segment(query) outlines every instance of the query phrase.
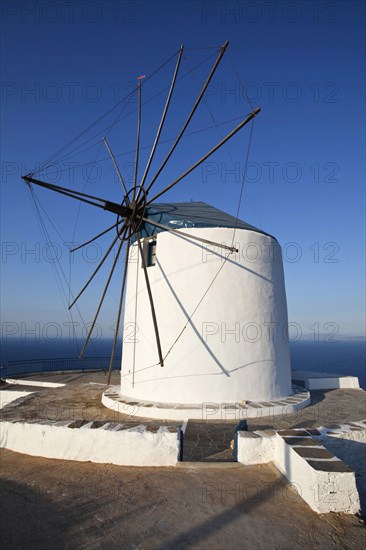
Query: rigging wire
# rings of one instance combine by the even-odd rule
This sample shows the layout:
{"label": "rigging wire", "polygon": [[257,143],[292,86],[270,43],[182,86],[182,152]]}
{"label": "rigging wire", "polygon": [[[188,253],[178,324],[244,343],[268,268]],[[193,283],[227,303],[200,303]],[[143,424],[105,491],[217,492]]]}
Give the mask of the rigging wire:
{"label": "rigging wire", "polygon": [[236,232],[239,219],[239,216],[242,200],[243,195],[246,176],[247,172],[247,168],[252,139],[254,127],[254,121],[255,119],[253,117],[251,125],[248,144],[243,173],[242,180],[242,184],[241,186],[239,198],[237,211],[236,216],[236,220],[234,229],[232,242],[234,242],[235,238],[235,234]]}
{"label": "rigging wire", "polygon": [[[48,164],[50,160],[52,160],[57,157],[57,155],[67,149],[70,145],[76,141],[92,128],[98,124],[102,120],[117,108],[118,106],[135,93],[137,87],[136,87],[119,101],[96,120],[86,128],[79,133],[62,147],[47,159],[44,163],[40,165],[43,170],[43,165]],[[171,56],[149,75],[146,79],[147,80],[152,78],[180,52],[178,51]]]}
{"label": "rigging wire", "polygon": [[[43,171],[50,166],[49,162],[57,159],[57,157],[69,148],[73,143],[101,121],[113,111],[122,103],[128,99],[138,88],[136,88],[100,117],[95,122],[89,126],[55,153],[39,166],[37,170],[33,174],[39,171]],[[229,257],[229,254],[227,254],[220,268],[196,306],[178,336],[169,349],[164,358],[165,359],[169,354],[177,343],[203,301],[223,268]],[[243,194],[248,162],[249,154],[252,138],[254,123],[254,118],[251,125],[248,148],[245,163],[245,168],[243,173],[236,219],[233,232],[232,245],[234,244],[235,236],[239,219],[239,215]],[[109,133],[116,124],[130,115],[134,110],[123,117],[121,117],[128,104],[127,102],[118,114],[116,118],[107,128],[107,133]],[[49,234],[39,211],[36,203],[33,189],[29,185],[32,196],[39,218],[39,223],[42,222],[43,226],[44,238],[50,242]],[[102,132],[100,132],[71,151],[59,159],[59,162],[69,158],[78,149],[98,136]],[[102,141],[98,142],[90,146],[82,152],[96,146],[100,143],[99,148],[92,166],[93,168],[97,162],[100,163],[107,159],[98,159],[103,142]],[[213,127],[215,127],[221,138],[221,134],[218,127],[225,123],[217,124],[210,107],[206,104],[213,123]],[[164,63],[150,75],[147,79],[151,78],[177,54],[174,54]],[[59,283],[60,283],[65,299],[66,297],[58,270],[53,266],[56,275],[57,272],[59,291],[60,289]],[[67,283],[66,279],[58,258],[57,259],[58,263],[69,290],[69,298],[71,293],[71,285]],[[73,237],[74,238],[79,218],[81,203],[79,203],[79,207],[77,217],[74,228]],[[237,75],[245,93],[247,100],[251,107],[252,107],[243,84],[239,75]],[[147,103],[165,91],[165,88],[144,103]],[[191,70],[181,77],[182,79],[188,74],[192,74],[193,78],[195,79],[193,72],[197,67]],[[207,130],[205,129],[186,134],[189,135]],[[230,56],[229,57],[230,61],[233,66],[235,73],[236,71]],[[84,190],[89,182],[88,178],[84,186]],[[234,162],[229,151],[229,156],[232,162]],[[174,140],[165,140],[163,143]],[[70,282],[71,284],[71,270],[70,272]],[[91,332],[90,330],[88,337],[90,337]],[[73,328],[75,333],[75,328],[73,323]],[[48,219],[50,220],[49,216],[46,214]],[[199,49],[197,48],[189,48],[192,49]],[[117,255],[117,260],[118,258],[119,252]],[[75,154],[80,154],[80,152]],[[85,349],[85,344],[83,349]],[[80,312],[79,313],[82,319]]]}
{"label": "rigging wire", "polygon": [[[52,267],[55,277],[57,286],[67,315],[71,323],[74,336],[74,340],[78,354],[80,350],[79,349],[78,340],[76,336],[75,324],[72,312],[69,312],[67,305],[67,298],[60,274],[56,268],[56,264],[57,263],[59,269],[67,286],[68,284],[66,276],[56,253],[56,262],[55,262],[51,262]],[[32,203],[41,232],[46,245],[49,247],[52,243],[47,227],[41,215],[41,209],[45,212],[44,208],[31,185],[28,185],[33,202]],[[86,331],[86,324],[81,313],[79,308],[77,308],[78,313],[82,322],[84,328]],[[55,229],[63,242],[64,240],[53,222],[52,225]],[[97,357],[100,357],[95,347],[94,342],[92,342],[93,347]],[[50,219],[48,215],[46,214],[47,218]]]}
{"label": "rigging wire", "polygon": [[[129,113],[124,116],[118,116],[112,124],[104,128],[80,145],[76,147],[59,159],[57,161],[60,162],[69,158],[76,150],[100,135],[104,134],[106,130],[108,131],[118,123],[133,114],[137,108],[133,108]],[[183,79],[191,73],[189,72],[197,70],[214,56],[214,53],[207,57],[193,68],[185,73],[176,80],[178,81]],[[169,85],[168,85],[141,104],[144,106],[152,101],[169,89]],[[137,91],[137,86],[115,106],[106,113],[106,116],[123,101],[125,101]],[[45,170],[50,164],[49,163],[50,158],[39,166],[32,174]],[[70,143],[70,145],[90,129],[96,125],[104,116],[101,117],[89,127]],[[67,149],[65,146],[62,151],[60,150],[55,153],[52,157],[52,161],[57,162],[55,160],[57,155]],[[155,74],[153,73],[147,77],[145,82],[149,80]],[[167,61],[170,61],[173,56]],[[126,106],[128,106],[127,102]]]}
{"label": "rigging wire", "polygon": [[[76,217],[72,235],[71,242],[73,243],[75,238],[77,227],[79,220],[81,209],[82,203],[80,202],[79,201]],[[72,265],[70,261],[69,264],[69,304],[71,301],[71,289],[72,269]],[[102,147],[102,143],[101,143],[98,150],[93,164],[92,163],[92,168],[94,167],[100,153]],[[88,179],[87,179],[83,187],[83,192],[84,192],[86,188],[88,183]]]}
{"label": "rigging wire", "polygon": [[217,46],[213,46],[197,47],[185,47],[186,51],[206,50],[211,49],[216,49],[216,50],[220,48],[222,46],[218,45],[215,45]]}
{"label": "rigging wire", "polygon": [[[80,151],[76,151],[100,135],[107,137],[110,132],[115,125],[120,121],[130,115],[121,118],[124,111],[127,107],[129,103],[126,103],[121,110],[117,118],[109,125],[105,127],[96,134],[90,138],[86,140],[59,159],[57,159],[57,163],[65,162],[71,158],[75,157],[76,155],[80,155],[84,152],[89,150],[95,147],[103,141],[103,139],[97,141],[88,147]],[[49,164],[43,168],[42,168],[41,172],[43,172],[53,164]],[[57,173],[61,173],[66,170],[57,171]],[[86,163],[82,167],[87,165],[90,163]]]}
{"label": "rigging wire", "polygon": [[[104,141],[106,137],[110,131],[112,127],[112,125],[111,125],[105,135],[104,140],[100,141],[99,143],[99,147],[97,152],[93,163],[92,164],[92,169],[95,167],[103,145],[104,145]],[[78,206],[77,214],[74,226],[72,240],[75,238],[78,223],[80,215],[82,203],[80,202]],[[69,264],[69,288],[71,288],[71,275],[72,277],[71,261]],[[85,191],[87,186],[89,182],[88,178],[83,187],[83,192]],[[127,106],[127,104],[125,104],[120,112],[119,116],[122,114]],[[70,302],[72,300],[69,300],[69,304]]]}
{"label": "rigging wire", "polygon": [[[79,145],[73,149],[70,153],[66,153],[64,156],[57,160],[57,164],[67,161],[75,156],[80,155],[102,143],[104,138],[106,138],[112,129],[118,122],[127,117],[120,118],[127,107],[129,103],[126,103],[121,110],[117,118],[108,126],[106,126],[96,134]],[[77,150],[82,146],[87,144],[100,134],[104,137],[91,145],[80,151]],[[58,170],[52,173],[60,174],[68,169],[67,167],[63,170]],[[48,165],[40,171],[43,172],[49,168],[53,164]],[[85,162],[84,164],[78,166],[88,166],[89,162]],[[106,157],[102,160],[106,160],[109,158]],[[100,154],[98,152],[97,156]]]}
{"label": "rigging wire", "polygon": [[[200,104],[206,92],[207,88],[215,73],[228,46],[228,41],[226,41],[220,50],[213,64],[195,101],[177,137],[154,176],[153,176],[145,190],[146,194],[148,193],[163,170],[177,147],[181,138],[185,132]],[[166,191],[164,190],[153,197],[156,198]]]}
{"label": "rigging wire", "polygon": [[[163,359],[165,360],[179,340],[184,332],[186,328],[191,322],[194,315],[198,309],[221,272],[224,266],[229,258],[230,254],[226,254],[225,258],[215,276],[199,301],[191,314],[184,325],[181,331],[167,352]],[[247,166],[248,162],[252,139],[254,124],[254,119],[252,119],[248,145],[245,163],[245,169],[243,173],[242,182],[240,192],[238,205],[235,224],[232,239],[232,246],[234,246],[235,236],[239,219],[239,214],[242,200],[245,181],[246,171]]]}
{"label": "rigging wire", "polygon": [[[182,139],[186,139],[187,137],[208,131],[218,127],[223,126],[232,122],[243,119],[243,117],[247,117],[250,113],[246,113],[246,114],[228,119],[222,122],[209,126],[204,127],[194,131],[188,132],[182,136]],[[85,152],[93,148],[97,145],[104,142],[101,140],[79,152],[72,155],[69,158]],[[157,147],[175,141],[177,136],[167,139],[163,140],[159,140]],[[116,158],[129,155],[134,153],[135,149],[114,155]],[[110,156],[104,157],[94,162],[94,164],[98,164],[103,162],[110,161]],[[70,169],[67,167],[64,169],[53,172],[48,173],[48,175],[61,174]],[[140,147],[140,151],[152,148],[152,144]],[[78,165],[78,169],[79,168],[90,165],[90,162],[86,162]]]}
{"label": "rigging wire", "polygon": [[[252,102],[251,102],[247,93],[245,85],[241,78],[240,73],[236,66],[232,57],[228,51],[228,58],[235,74],[241,86],[241,88],[244,94],[246,99],[252,110],[254,109]],[[254,210],[254,215],[257,220],[256,224],[258,225],[260,229],[263,229],[263,225],[260,220],[255,208],[252,203],[252,210]]]}
{"label": "rigging wire", "polygon": [[[217,123],[210,107],[208,101],[204,101],[205,105],[208,111],[210,116],[213,123],[213,126],[210,128],[215,128],[220,139],[220,141],[223,137],[223,135],[219,128],[222,125]],[[235,164],[229,149],[226,143],[225,142],[224,148],[233,166],[235,166]],[[198,87],[198,83],[196,78],[194,74],[192,72],[192,77],[196,85]]]}
{"label": "rigging wire", "polygon": [[250,100],[247,94],[247,92],[244,84],[240,76],[240,74],[230,54],[230,52],[228,52],[228,57],[233,69],[236,76],[238,80],[241,85],[243,91],[245,95],[246,99],[252,110],[254,109],[253,105]]}

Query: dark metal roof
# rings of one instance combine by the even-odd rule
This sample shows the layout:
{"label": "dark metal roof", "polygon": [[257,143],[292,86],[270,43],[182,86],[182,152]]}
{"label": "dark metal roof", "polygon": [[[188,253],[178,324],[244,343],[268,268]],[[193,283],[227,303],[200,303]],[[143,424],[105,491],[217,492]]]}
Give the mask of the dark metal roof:
{"label": "dark metal roof", "polygon": [[[195,227],[199,228],[214,227],[220,227],[244,229],[254,231],[272,237],[271,235],[208,204],[203,202],[184,202],[180,203],[152,203],[146,210],[145,217],[149,218],[163,225],[176,229],[190,228]],[[165,230],[144,222],[140,229],[140,233],[142,237],[150,236]]]}

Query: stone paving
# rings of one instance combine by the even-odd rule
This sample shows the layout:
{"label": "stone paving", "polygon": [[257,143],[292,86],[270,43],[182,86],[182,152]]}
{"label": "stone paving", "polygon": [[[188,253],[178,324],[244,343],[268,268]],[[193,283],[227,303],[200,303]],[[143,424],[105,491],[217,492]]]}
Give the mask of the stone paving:
{"label": "stone paving", "polygon": [[277,432],[291,448],[305,460],[306,460],[311,467],[317,470],[332,472],[351,472],[352,470],[346,464],[325,448],[319,440],[314,439],[315,435],[306,430],[300,429],[295,429],[291,430],[280,430]]}
{"label": "stone paving", "polygon": [[366,416],[366,391],[358,389],[336,389],[338,390],[316,391],[311,391],[311,405],[295,413],[270,417],[257,418],[248,420],[248,429],[252,431],[256,430],[260,430],[268,428],[277,430],[289,428],[316,428],[319,426],[327,426],[343,424],[347,424],[353,421],[363,420]]}
{"label": "stone paving", "polygon": [[220,420],[220,417],[225,416],[234,417],[239,419],[256,418],[259,416],[268,416],[289,413],[302,408],[308,405],[310,401],[310,395],[309,391],[294,384],[292,386],[292,394],[288,397],[273,401],[249,401],[217,403],[198,403],[194,404],[182,403],[157,402],[144,400],[131,400],[131,397],[121,395],[119,385],[112,385],[105,391],[103,397],[107,398],[110,405],[105,402],[103,403],[113,409],[117,410],[122,407],[124,409],[136,408],[139,415],[143,417],[144,415],[156,418],[160,416],[167,418],[175,418],[196,419],[201,420],[204,414],[207,420]]}
{"label": "stone paving", "polygon": [[[286,428],[294,428],[307,427],[305,434],[307,438],[312,435],[317,435],[317,430],[311,429],[323,425],[338,427],[342,424],[364,419],[366,415],[366,392],[360,390],[343,389],[339,390],[311,392],[312,402],[310,406],[295,413],[270,417],[260,417],[248,420],[248,430],[253,431],[267,429],[286,430]],[[226,418],[222,422],[204,421],[188,421],[184,442],[183,458],[187,461],[221,461],[225,462],[233,460],[230,444],[234,438],[235,428],[240,420],[234,416],[228,413]]]}
{"label": "stone paving", "polygon": [[3,449],[0,453],[2,476],[1,542],[4,549],[51,550],[79,549],[104,550],[132,549],[149,550],[275,550],[288,550],[299,547],[303,550],[359,550],[364,547],[365,528],[361,519],[353,515],[335,514],[318,514],[312,511],[291,486],[285,483],[276,469],[270,465],[224,467],[218,468],[204,462],[200,468],[137,468],[31,457]]}
{"label": "stone paving", "polygon": [[[101,397],[106,388],[104,373],[68,373],[56,375],[38,376],[33,378],[59,382],[65,381],[67,385],[61,388],[34,388],[34,393],[11,403],[3,410],[1,415],[4,420],[32,422],[42,421],[59,422],[78,422],[84,425],[89,422],[94,422],[95,427],[104,422],[123,424],[128,429],[139,426],[150,426],[152,431],[161,426],[176,429],[180,428],[182,422],[135,417],[131,414],[123,414],[104,407],[101,402]],[[248,427],[250,431],[269,429],[281,430],[299,428],[310,430],[319,426],[334,426],[364,419],[366,415],[366,392],[361,390],[342,389],[329,391],[311,391],[312,404],[308,407],[291,414],[269,417],[260,417],[262,410],[258,409],[258,418],[248,420]],[[235,428],[240,419],[235,411],[223,410],[221,421],[189,420],[185,432],[183,455],[185,461],[232,461],[232,451],[229,445],[234,438]],[[5,389],[19,391],[23,387],[7,385]],[[118,374],[113,372],[112,384],[117,383]],[[32,391],[32,387],[27,386],[27,391]]]}
{"label": "stone paving", "polygon": [[199,421],[188,421],[184,437],[183,454],[183,461],[225,462],[233,461],[232,449],[230,448],[230,444],[234,437],[235,424],[231,423],[221,423],[207,422],[203,423]]}
{"label": "stone paving", "polygon": [[[78,422],[82,425],[92,421],[104,422],[103,421],[122,423],[131,428],[142,424],[144,425],[159,426],[163,425],[176,426],[182,423],[172,421],[156,420],[135,417],[130,414],[119,413],[103,406],[101,402],[101,396],[107,385],[97,381],[103,379],[100,374],[92,373],[91,375],[87,374],[67,375],[56,375],[54,381],[62,381],[68,377],[69,381],[65,387],[55,388],[46,388],[34,387],[34,393],[10,403],[1,412],[2,420],[31,422],[32,421],[69,422]],[[25,386],[7,385],[5,389],[17,391],[24,389],[32,392],[32,386]],[[49,381],[54,380],[50,375],[46,377]]]}

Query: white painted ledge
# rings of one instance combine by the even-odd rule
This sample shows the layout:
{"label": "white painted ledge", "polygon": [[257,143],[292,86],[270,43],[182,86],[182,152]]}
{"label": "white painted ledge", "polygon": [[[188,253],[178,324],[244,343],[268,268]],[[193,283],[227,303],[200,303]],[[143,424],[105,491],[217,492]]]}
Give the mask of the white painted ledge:
{"label": "white painted ledge", "polygon": [[60,383],[41,381],[22,379],[12,379],[8,378],[4,380],[7,384],[14,385],[19,385],[37,387],[43,387],[54,388],[63,387],[67,385],[64,383]]}
{"label": "white painted ledge", "polygon": [[251,432],[245,431],[238,431],[237,452],[237,461],[245,465],[252,465],[268,463],[273,461],[274,457],[274,431],[272,436],[262,431]]}
{"label": "white painted ledge", "polygon": [[0,391],[0,409],[4,408],[7,405],[19,398],[28,396],[29,395],[34,392],[24,391],[17,391],[7,390],[5,389]]}
{"label": "white painted ledge", "polygon": [[170,432],[164,427],[160,427],[157,433],[148,432],[144,426],[116,431],[101,428],[95,429],[86,427],[82,428],[70,428],[64,425],[54,425],[47,423],[37,423],[3,422],[1,426],[0,441],[0,447],[24,454],[48,458],[101,463],[109,463],[117,465],[146,466],[173,466],[177,464],[179,455],[180,445],[177,433]]}
{"label": "white painted ledge", "polygon": [[[339,472],[317,470],[304,458],[297,453],[292,446],[286,443],[285,439],[275,432],[271,434],[267,432],[258,431],[251,434],[244,432],[238,432],[238,462],[248,465],[272,462],[313,510],[318,513],[339,512],[353,514],[359,513],[360,503],[358,491],[356,485],[355,475],[353,471]],[[357,436],[361,441],[361,435],[357,432]]]}
{"label": "white painted ledge", "polygon": [[220,403],[208,402],[199,404],[162,403],[150,401],[138,401],[120,394],[120,386],[111,386],[102,394],[102,404],[116,412],[136,417],[173,420],[181,421],[190,419],[195,420],[214,420],[219,421],[228,420],[254,419],[263,417],[284,416],[293,413],[307,406],[311,403],[310,393],[302,388],[294,387],[294,393],[288,397],[276,401],[266,402],[250,402],[232,403],[226,402]]}
{"label": "white painted ledge", "polygon": [[319,513],[340,512],[350,514],[355,514],[359,512],[360,508],[359,494],[357,490],[355,476],[354,472],[332,472],[317,470],[315,469],[289,445],[285,441],[282,437],[276,434],[275,445],[274,464],[279,470],[288,480],[300,495],[315,512]]}
{"label": "white painted ledge", "polygon": [[360,389],[358,377],[336,374],[311,371],[292,371],[292,379],[302,383],[304,387],[310,390],[325,390],[345,388]]}

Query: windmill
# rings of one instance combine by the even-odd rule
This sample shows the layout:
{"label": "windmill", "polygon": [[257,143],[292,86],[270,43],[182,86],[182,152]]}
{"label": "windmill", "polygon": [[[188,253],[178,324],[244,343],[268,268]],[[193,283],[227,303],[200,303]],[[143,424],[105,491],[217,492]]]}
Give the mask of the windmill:
{"label": "windmill", "polygon": [[[185,331],[197,335],[197,329],[192,322],[192,314],[187,313],[184,303],[180,308],[184,313],[183,330],[178,329],[178,335],[171,345],[167,343],[166,329],[161,333],[162,320],[157,313],[157,300],[151,282],[151,256],[156,256],[156,239],[163,243],[166,238],[171,251],[178,246],[190,247],[196,252],[204,247],[210,247],[216,251],[214,255],[232,267],[238,264],[234,256],[240,251],[234,241],[235,233],[241,231],[248,235],[254,232],[268,240],[272,237],[235,218],[224,215],[224,219],[217,221],[223,213],[206,205],[192,211],[185,203],[169,205],[157,202],[209,158],[258,115],[260,108],[255,108],[209,150],[161,190],[157,190],[160,175],[177,147],[202,100],[228,46],[227,41],[220,49],[208,75],[184,123],[165,157],[154,176],[150,178],[150,170],[168,113],[180,68],[183,51],[183,45],[178,52],[175,67],[154,141],[142,177],[138,179],[140,147],[142,90],[144,86],[144,77],[139,77],[137,85],[137,125],[133,181],[132,187],[128,187],[109,143],[105,136],[103,142],[112,161],[122,188],[121,202],[113,202],[100,197],[50,183],[35,177],[35,172],[23,176],[23,180],[30,186],[36,185],[111,213],[117,217],[113,224],[87,241],[72,250],[72,253],[115,229],[115,234],[108,248],[94,271],[68,307],[73,307],[92,281],[112,251],[117,250],[92,323],[89,330],[81,353],[82,357],[89,342],[119,258],[124,252],[124,263],[108,378],[109,385],[121,322],[123,306],[140,294],[146,296],[142,318],[147,331],[152,330],[155,350],[151,351],[151,340],[149,344],[149,352],[152,358],[148,367],[140,367],[141,371],[158,366],[163,367],[172,349]],[[291,393],[288,346],[277,339],[276,346],[281,348],[279,353],[283,373],[279,377],[277,365],[274,369],[273,364],[279,357],[262,360],[270,363],[271,374],[266,375],[267,390],[263,394],[267,399],[282,397]],[[286,323],[287,313],[284,290],[281,258],[277,259],[274,270],[279,272],[279,298],[275,292],[268,297],[265,309],[272,319],[279,306],[281,322]],[[214,364],[219,365],[219,374],[233,378],[229,371],[208,348],[202,337],[198,337],[199,345]],[[165,378],[176,378],[184,375],[184,368],[180,375],[155,375],[152,388],[147,384],[148,392],[156,392],[156,381]],[[175,293],[168,274],[164,289],[178,304],[181,300]],[[132,276],[129,261],[132,248],[137,250],[139,267],[134,267]],[[233,238],[214,231],[206,231],[211,227],[234,230]],[[136,362],[136,345],[128,350],[126,361]],[[136,386],[136,370],[134,366],[132,376],[131,388]],[[168,325],[174,325],[174,316],[168,320]],[[136,291],[135,284],[139,280],[140,290]],[[197,223],[185,223],[193,217]],[[261,281],[267,277],[260,274],[257,278]],[[256,384],[258,380],[252,380],[250,387]],[[166,298],[160,294],[159,303]],[[232,285],[228,279],[225,287]],[[163,267],[159,263],[159,268],[163,274]],[[247,275],[254,270],[246,270]]]}

